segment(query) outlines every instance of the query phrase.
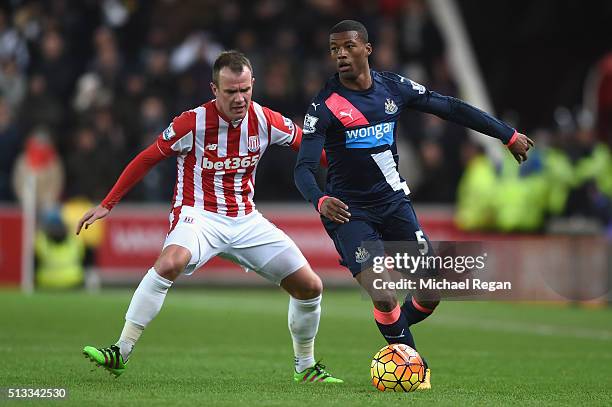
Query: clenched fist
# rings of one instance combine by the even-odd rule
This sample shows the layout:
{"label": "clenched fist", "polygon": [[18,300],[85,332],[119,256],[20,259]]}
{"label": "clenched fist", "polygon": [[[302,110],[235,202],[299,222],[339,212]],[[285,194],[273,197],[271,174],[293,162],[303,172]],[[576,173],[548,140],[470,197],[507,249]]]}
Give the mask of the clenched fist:
{"label": "clenched fist", "polygon": [[529,138],[523,134],[516,132],[516,139],[508,145],[508,148],[519,164],[527,160],[527,152],[530,148],[534,146],[534,142]]}

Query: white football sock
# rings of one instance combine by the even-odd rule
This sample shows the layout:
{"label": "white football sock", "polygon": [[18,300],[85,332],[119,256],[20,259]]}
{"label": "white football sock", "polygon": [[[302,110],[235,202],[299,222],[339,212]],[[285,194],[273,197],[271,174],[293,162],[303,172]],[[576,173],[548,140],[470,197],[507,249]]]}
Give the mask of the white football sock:
{"label": "white football sock", "polygon": [[307,368],[311,367],[315,364],[314,351],[314,342],[318,329],[321,311],[320,305],[322,296],[320,295],[312,299],[302,300],[290,297],[288,316],[289,329],[292,337],[295,357],[295,368],[297,372],[301,372]]}
{"label": "white football sock", "polygon": [[144,327],[133,323],[129,321],[126,321],[119,340],[116,344],[120,349],[120,352],[125,362],[128,359],[136,342],[137,342],[143,331]]}
{"label": "white football sock", "polygon": [[128,359],[133,347],[145,328],[150,322],[159,312],[163,304],[166,295],[173,282],[162,277],[152,267],[143,278],[138,287],[134,293],[125,317],[126,321],[124,328],[117,344],[120,348],[121,354],[124,360]]}

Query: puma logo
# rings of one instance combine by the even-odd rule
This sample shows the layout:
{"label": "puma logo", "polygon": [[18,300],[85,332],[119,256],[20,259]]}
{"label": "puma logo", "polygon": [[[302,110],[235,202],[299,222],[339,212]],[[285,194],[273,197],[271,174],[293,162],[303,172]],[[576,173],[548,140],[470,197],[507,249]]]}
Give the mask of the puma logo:
{"label": "puma logo", "polygon": [[340,116],[345,117],[350,117],[351,120],[354,120],[352,116],[352,110],[354,109],[350,109],[349,112],[341,111],[339,111]]}

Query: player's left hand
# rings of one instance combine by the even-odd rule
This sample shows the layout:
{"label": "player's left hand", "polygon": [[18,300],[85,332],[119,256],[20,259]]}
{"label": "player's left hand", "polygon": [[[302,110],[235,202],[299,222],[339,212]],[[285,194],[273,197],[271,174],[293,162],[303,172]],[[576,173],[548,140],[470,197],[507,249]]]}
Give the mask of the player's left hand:
{"label": "player's left hand", "polygon": [[512,144],[507,147],[519,164],[527,160],[528,159],[527,152],[530,148],[534,146],[534,142],[524,134],[517,133],[516,138]]}

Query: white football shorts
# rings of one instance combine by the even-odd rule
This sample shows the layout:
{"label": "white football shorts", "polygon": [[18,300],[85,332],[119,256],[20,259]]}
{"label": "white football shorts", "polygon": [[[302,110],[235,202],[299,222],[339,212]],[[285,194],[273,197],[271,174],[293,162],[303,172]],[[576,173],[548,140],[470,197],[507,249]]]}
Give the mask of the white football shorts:
{"label": "white football shorts", "polygon": [[[281,230],[265,218],[256,210],[245,216],[239,217],[231,217],[183,205],[179,214],[179,219],[175,227],[170,231],[165,240],[163,248],[172,245],[177,245],[187,248],[191,253],[192,257],[184,273],[190,275],[213,257],[218,255],[260,275],[272,282],[279,285],[282,280],[305,265],[307,261],[295,243]],[[170,223],[172,224],[174,215],[170,213]]]}

